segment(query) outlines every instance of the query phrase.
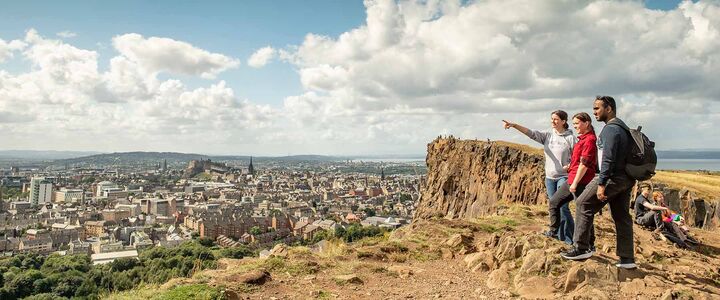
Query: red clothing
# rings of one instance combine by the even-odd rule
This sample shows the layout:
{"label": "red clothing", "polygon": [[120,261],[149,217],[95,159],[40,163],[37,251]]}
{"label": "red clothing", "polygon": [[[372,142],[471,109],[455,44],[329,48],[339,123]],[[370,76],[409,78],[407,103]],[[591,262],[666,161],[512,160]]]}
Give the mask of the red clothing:
{"label": "red clothing", "polygon": [[574,182],[574,178],[577,172],[581,161],[588,169],[578,183],[586,185],[592,180],[596,173],[598,157],[597,156],[597,147],[596,143],[597,139],[594,132],[588,132],[578,137],[578,141],[575,145],[572,153],[568,179],[568,184],[572,184]]}

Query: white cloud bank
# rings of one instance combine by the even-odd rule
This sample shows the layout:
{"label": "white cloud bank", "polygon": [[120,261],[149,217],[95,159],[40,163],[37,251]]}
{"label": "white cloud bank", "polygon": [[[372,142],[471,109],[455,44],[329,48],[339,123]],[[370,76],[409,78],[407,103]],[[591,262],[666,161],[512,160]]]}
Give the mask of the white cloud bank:
{"label": "white cloud bank", "polygon": [[[301,44],[283,49],[261,48],[248,59],[248,66],[259,68],[277,57],[297,68],[304,93],[287,97],[280,108],[240,100],[222,79],[207,87],[190,89],[177,79],[160,80],[159,74],[216,78],[240,64],[237,59],[170,38],[146,37],[132,33],[116,36],[111,43],[119,54],[112,58],[107,72],[98,72],[97,53],[44,37],[31,29],[23,41],[0,41],[0,63],[19,53],[33,64],[31,72],[13,75],[0,69],[0,138],[14,148],[113,150],[148,149],[204,152],[285,154],[292,153],[423,153],[425,144],[442,133],[468,138],[488,138],[530,142],[518,133],[501,130],[501,119],[510,119],[535,128],[548,128],[549,111],[562,108],[571,113],[589,110],[595,94],[608,94],[618,98],[621,117],[633,126],[641,123],[660,148],[720,148],[720,122],[720,6],[715,2],[684,2],[671,11],[648,10],[640,1],[479,1],[475,2],[366,0],[367,22],[336,37],[308,33]],[[35,144],[37,132],[48,133],[47,146]]]}
{"label": "white cloud bank", "polygon": [[589,111],[595,94],[613,95],[620,102],[621,115],[631,124],[642,124],[657,140],[661,148],[720,147],[719,142],[707,146],[708,134],[720,141],[720,135],[708,132],[689,134],[695,127],[720,127],[720,84],[720,6],[715,2],[684,2],[672,11],[649,10],[639,1],[478,1],[463,5],[458,1],[421,1],[366,0],[367,23],[336,37],[308,34],[290,60],[298,67],[305,94],[286,98],[285,107],[304,128],[315,128],[309,136],[320,136],[330,127],[361,145],[377,143],[379,148],[401,151],[411,144],[417,150],[439,133],[452,133],[457,136],[528,141],[518,134],[501,130],[500,118],[508,118],[538,128],[548,128],[549,111],[563,108],[569,112]]}

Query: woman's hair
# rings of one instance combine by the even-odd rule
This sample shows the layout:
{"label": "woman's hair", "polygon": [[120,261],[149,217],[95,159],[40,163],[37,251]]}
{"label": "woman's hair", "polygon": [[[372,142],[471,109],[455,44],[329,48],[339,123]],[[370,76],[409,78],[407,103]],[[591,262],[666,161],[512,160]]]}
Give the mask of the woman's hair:
{"label": "woman's hair", "polygon": [[565,111],[561,110],[556,110],[551,113],[551,115],[555,115],[562,120],[565,121],[564,128],[567,129],[569,128],[568,122],[568,115]]}
{"label": "woman's hair", "polygon": [[662,193],[659,191],[654,191],[652,194],[652,196],[653,200],[657,202],[657,200],[658,202],[660,197],[664,197]]}
{"label": "woman's hair", "polygon": [[575,120],[575,118],[583,122],[587,122],[590,123],[590,132],[594,132],[594,128],[592,125],[592,120],[588,113],[584,112],[578,112],[580,113],[576,113],[573,117]]}

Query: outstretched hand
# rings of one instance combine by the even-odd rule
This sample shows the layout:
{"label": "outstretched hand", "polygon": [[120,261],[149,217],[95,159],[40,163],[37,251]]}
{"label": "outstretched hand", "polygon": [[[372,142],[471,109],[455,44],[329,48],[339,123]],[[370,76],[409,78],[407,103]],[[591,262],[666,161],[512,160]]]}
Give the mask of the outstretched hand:
{"label": "outstretched hand", "polygon": [[511,122],[505,120],[501,120],[504,122],[504,128],[506,129],[510,129],[508,128],[514,127],[515,124]]}

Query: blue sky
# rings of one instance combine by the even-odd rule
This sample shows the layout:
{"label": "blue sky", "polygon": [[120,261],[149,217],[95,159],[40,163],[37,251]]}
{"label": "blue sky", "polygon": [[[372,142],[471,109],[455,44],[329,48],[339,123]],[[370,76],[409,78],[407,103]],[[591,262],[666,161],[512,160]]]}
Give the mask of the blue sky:
{"label": "blue sky", "polygon": [[[22,37],[28,28],[33,28],[46,35],[53,35],[58,32],[69,31],[78,35],[67,40],[79,47],[99,51],[99,68],[106,68],[108,60],[117,53],[110,45],[113,36],[131,32],[149,36],[168,37],[187,42],[212,52],[217,52],[243,60],[243,66],[223,73],[223,77],[235,91],[238,97],[252,99],[257,102],[279,105],[286,96],[300,93],[302,89],[294,68],[290,65],[276,63],[259,70],[248,68],[244,61],[257,49],[267,46],[282,48],[288,45],[299,45],[307,33],[313,33],[334,36],[362,24],[365,20],[365,11],[362,1],[315,0],[311,1],[297,1],[289,0],[267,1],[252,0],[248,1],[28,1],[17,1],[0,9],[0,38],[9,39]],[[18,70],[29,67],[27,63],[18,60],[12,65],[4,66],[9,70]],[[183,78],[190,86],[199,86],[208,83],[191,78]]]}
{"label": "blue sky", "polygon": [[[720,4],[712,1],[581,1],[529,0],[510,1],[321,0],[317,1],[32,1],[5,3],[0,12],[0,149],[119,151],[171,151],[220,154],[284,155],[289,154],[422,154],[427,143],[439,135],[499,139],[531,144],[524,136],[500,129],[504,118],[539,130],[548,128],[548,112],[561,108],[569,112],[588,111],[588,99],[599,93],[618,98],[621,113],[631,126],[642,125],[660,149],[720,148],[720,132],[709,129],[720,126],[720,91],[715,78],[720,77]],[[249,65],[248,59],[263,47],[270,47],[267,64]],[[686,135],[699,130],[704,136]]]}

